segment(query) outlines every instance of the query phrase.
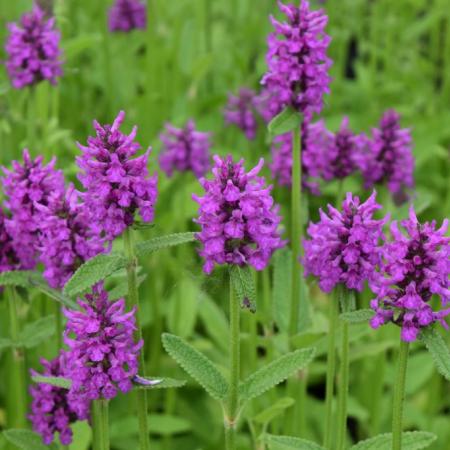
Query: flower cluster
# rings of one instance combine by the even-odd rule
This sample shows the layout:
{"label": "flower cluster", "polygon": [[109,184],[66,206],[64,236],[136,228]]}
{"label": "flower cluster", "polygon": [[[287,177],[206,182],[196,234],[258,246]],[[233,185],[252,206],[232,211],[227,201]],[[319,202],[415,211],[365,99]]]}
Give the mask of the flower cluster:
{"label": "flower cluster", "polygon": [[146,222],[152,222],[154,215],[154,206],[157,195],[157,176],[149,177],[147,164],[150,148],[140,157],[132,159],[140,147],[134,140],[137,130],[136,126],[128,136],[122,133],[119,128],[124,119],[125,114],[122,110],[112,124],[103,126],[94,120],[96,136],[88,138],[87,146],[77,144],[84,154],[77,158],[77,164],[83,171],[78,177],[86,191],[83,195],[84,203],[92,217],[96,218],[93,228],[95,232],[104,234],[107,239],[111,240],[122,233],[126,228],[134,223],[134,214],[138,209],[142,218]]}
{"label": "flower cluster", "polygon": [[383,237],[382,229],[387,219],[377,220],[373,218],[374,212],[382,207],[376,203],[376,196],[375,191],[366,202],[360,203],[359,198],[348,193],[342,205],[342,213],[328,204],[329,215],[320,210],[320,221],[316,224],[310,223],[307,233],[312,238],[304,241],[304,258],[305,276],[312,274],[319,278],[319,287],[326,292],[330,292],[339,282],[349,289],[363,290],[365,280],[372,281],[376,270],[381,261],[381,249],[379,242]]}
{"label": "flower cluster", "polygon": [[77,193],[71,184],[64,196],[58,193],[50,196],[47,205],[36,205],[39,216],[41,233],[40,242],[40,259],[45,268],[44,275],[50,285],[55,288],[62,287],[81,264],[104,250],[103,241],[100,236],[92,231],[91,224],[91,218],[88,214],[83,204],[79,202]]}
{"label": "flower cluster", "polygon": [[255,138],[257,129],[257,121],[255,115],[255,99],[256,97],[255,92],[247,88],[241,88],[237,96],[229,95],[228,102],[224,112],[225,121],[230,124],[234,124],[243,131],[247,139],[252,140]]}
{"label": "flower cluster", "polygon": [[358,169],[356,160],[356,156],[360,149],[359,145],[360,141],[349,128],[348,123],[348,117],[344,117],[340,128],[335,134],[328,132],[329,136],[329,145],[322,146],[322,152],[324,163],[322,166],[321,176],[324,180],[343,179],[355,172]]}
{"label": "flower cluster", "polygon": [[159,159],[161,169],[170,177],[175,170],[182,172],[191,170],[197,178],[204,175],[210,167],[210,133],[201,132],[196,130],[194,121],[190,119],[184,128],[179,129],[167,123],[165,127],[165,132],[159,136],[164,146]]}
{"label": "flower cluster", "polygon": [[35,5],[32,11],[22,16],[20,24],[12,23],[8,24],[9,34],[5,48],[8,57],[6,63],[6,67],[13,87],[19,89],[28,85],[32,85],[46,79],[55,85],[58,79],[62,74],[61,63],[61,51],[59,47],[60,35],[59,31],[55,29],[55,18],[46,19],[44,11]]}
{"label": "flower cluster", "polygon": [[322,10],[311,11],[307,0],[301,0],[300,6],[279,4],[280,9],[286,16],[287,22],[279,22],[274,17],[270,18],[276,32],[269,34],[267,59],[268,71],[261,81],[270,90],[276,90],[282,104],[291,106],[311,119],[313,112],[320,113],[323,105],[323,95],[329,92],[330,78],[327,71],[331,65],[331,60],[325,55],[331,39],[324,31],[327,21],[327,17]]}
{"label": "flower cluster", "polygon": [[378,296],[370,304],[376,313],[371,322],[372,328],[377,328],[388,322],[392,322],[402,327],[402,339],[407,342],[414,341],[417,337],[421,329],[439,321],[448,329],[444,317],[450,314],[450,309],[434,312],[430,303],[433,295],[439,296],[444,305],[450,301],[449,281],[450,269],[450,238],[445,236],[448,225],[448,220],[437,230],[435,222],[420,224],[412,207],[408,219],[400,222],[406,232],[406,236],[400,231],[397,222],[393,222],[391,226],[393,241],[386,244],[383,250],[384,261],[382,267],[380,280],[372,288]]}
{"label": "flower cluster", "polygon": [[[118,391],[127,392],[132,389],[132,381],[138,371],[138,355],[143,342],[135,343],[133,333],[136,328],[135,323],[135,309],[125,314],[125,300],[121,299],[111,303],[102,285],[95,285],[92,293],[85,296],[85,300],[78,300],[81,311],[64,310],[68,320],[66,325],[65,342],[69,348],[70,365],[68,369],[72,382],[71,393],[77,398],[93,400],[102,398],[109,399],[115,397]],[[73,332],[73,338],[70,337]]]}
{"label": "flower cluster", "polygon": [[0,273],[3,272],[13,270],[20,266],[19,261],[14,250],[12,240],[9,234],[6,229],[5,224],[6,216],[1,207],[0,208]]}
{"label": "flower cluster", "polygon": [[202,179],[200,181],[206,193],[202,198],[193,194],[193,199],[200,205],[199,212],[199,217],[196,221],[201,227],[201,232],[197,234],[197,239],[203,244],[199,254],[205,259],[204,271],[210,274],[216,264],[252,265],[256,270],[262,270],[267,264],[273,252],[284,245],[277,227],[282,219],[278,214],[279,206],[275,206],[271,193],[272,187],[266,187],[264,178],[257,176],[263,165],[263,160],[254,168],[246,174],[242,160],[235,164],[230,155],[224,159],[214,156],[215,165],[212,171],[214,176],[212,180]]}
{"label": "flower cluster", "polygon": [[[74,397],[67,389],[62,388],[43,383],[38,383],[31,386],[30,391],[32,398],[30,420],[33,426],[33,430],[41,435],[45,444],[50,445],[54,438],[54,434],[58,431],[60,440],[63,445],[69,445],[72,441],[72,432],[70,425],[78,420],[83,420],[89,418],[89,402],[84,399]],[[58,357],[51,361],[43,359],[40,360],[44,370],[43,375],[51,377],[64,377],[68,375],[66,369],[68,358],[66,351],[61,351]],[[40,375],[32,369],[31,376]]]}
{"label": "flower cluster", "polygon": [[30,269],[34,267],[37,261],[37,252],[39,245],[39,237],[40,221],[37,217],[36,212],[37,205],[47,205],[50,195],[62,194],[64,190],[64,178],[62,172],[54,168],[56,160],[54,159],[45,167],[42,156],[38,156],[33,161],[27,149],[23,151],[23,165],[13,160],[13,170],[3,169],[5,175],[2,179],[4,192],[7,198],[5,203],[11,213],[11,218],[5,220],[5,227],[12,239],[14,249],[24,269]]}
{"label": "flower cluster", "polygon": [[128,32],[134,29],[145,29],[147,24],[147,17],[146,6],[139,0],[116,0],[116,1],[109,11],[109,30],[112,32]]}
{"label": "flower cluster", "polygon": [[359,165],[362,172],[365,184],[365,188],[370,189],[376,184],[380,184],[386,182],[390,191],[395,195],[401,195],[405,188],[412,188],[414,185],[414,160],[411,147],[411,135],[409,129],[401,129],[400,124],[400,116],[393,110],[389,110],[384,113],[380,122],[380,128],[372,130],[372,138],[370,139],[364,136],[360,138],[363,149],[359,156]]}

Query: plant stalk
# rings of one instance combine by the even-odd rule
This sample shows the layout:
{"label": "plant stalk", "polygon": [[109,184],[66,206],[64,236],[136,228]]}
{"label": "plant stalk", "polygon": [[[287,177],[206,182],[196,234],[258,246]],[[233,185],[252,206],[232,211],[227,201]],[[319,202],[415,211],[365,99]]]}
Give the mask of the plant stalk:
{"label": "plant stalk", "polygon": [[326,409],[325,426],[324,447],[327,449],[331,449],[331,445],[333,441],[333,411],[334,389],[336,366],[336,326],[338,322],[339,304],[339,289],[335,289],[335,297],[331,301],[329,308],[329,318],[328,341],[327,363],[326,384]]}
{"label": "plant stalk", "polygon": [[102,399],[94,400],[92,408],[93,418],[94,450],[110,450],[109,433],[109,419],[108,400]]}
{"label": "plant stalk", "polygon": [[[136,329],[135,336],[139,342],[142,338],[142,333],[140,317],[139,299],[136,273],[137,265],[137,260],[134,249],[133,234],[132,228],[128,227],[124,233],[124,241],[125,253],[128,260],[127,268],[128,284],[128,307],[136,307]],[[138,420],[139,424],[139,432],[140,450],[150,450],[148,420],[147,416],[148,410],[147,394],[145,389],[136,390]],[[144,349],[142,348],[139,355],[139,360],[140,374],[145,377],[145,368]]]}
{"label": "plant stalk", "polygon": [[[12,349],[11,386],[11,396],[14,400],[15,407],[14,411],[13,418],[10,422],[12,427],[19,428],[26,428],[27,401],[26,394],[25,369],[24,352],[23,348],[15,345]],[[6,294],[8,302],[10,329],[10,337],[14,344],[18,343],[20,329],[19,325],[18,308],[18,297],[14,287],[10,286],[6,288]]]}
{"label": "plant stalk", "polygon": [[405,392],[405,386],[409,347],[409,343],[405,342],[401,340],[400,343],[399,353],[396,378],[394,388],[392,427],[393,441],[391,450],[402,450],[402,437],[403,415],[403,411]]}
{"label": "plant stalk", "polygon": [[300,292],[300,270],[299,259],[301,252],[301,247],[300,242],[302,234],[301,207],[301,142],[300,127],[296,127],[292,134],[292,156],[293,160],[292,173],[291,202],[291,235],[292,257],[292,283],[290,321],[290,337],[294,336],[297,332],[299,314]]}
{"label": "plant stalk", "polygon": [[[339,375],[339,387],[337,417],[337,443],[336,450],[344,450],[346,441],[347,431],[347,399],[348,395],[349,373],[349,324],[342,320],[341,335],[341,349]],[[345,302],[350,301],[348,291],[342,287],[344,296],[343,301]]]}
{"label": "plant stalk", "polygon": [[240,372],[240,304],[234,296],[232,282],[230,277],[229,307],[230,311],[230,376],[228,402],[226,410],[226,416],[224,421],[225,427],[226,450],[236,450],[236,430],[238,417],[239,403],[238,393]]}

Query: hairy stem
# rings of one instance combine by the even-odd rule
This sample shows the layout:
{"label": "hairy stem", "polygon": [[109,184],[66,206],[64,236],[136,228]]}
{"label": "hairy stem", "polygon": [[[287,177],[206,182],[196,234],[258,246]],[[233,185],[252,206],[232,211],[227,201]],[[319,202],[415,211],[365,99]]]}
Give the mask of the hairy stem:
{"label": "hairy stem", "polygon": [[[128,227],[124,234],[124,244],[126,256],[128,260],[127,268],[128,282],[128,307],[136,307],[136,329],[135,336],[137,340],[142,340],[142,333],[140,317],[139,299],[136,273],[137,265],[137,260],[134,249],[133,234],[132,227]],[[136,390],[137,404],[137,410],[139,426],[139,432],[140,450],[150,450],[148,421],[147,416],[148,409],[147,394],[145,389]],[[145,370],[144,349],[142,349],[139,356],[140,375],[145,376]]]}
{"label": "hairy stem", "polygon": [[[347,432],[347,401],[348,395],[349,373],[349,326],[347,322],[342,321],[341,334],[341,350],[340,357],[339,380],[339,387],[337,413],[337,450],[343,450],[345,447]],[[342,289],[343,300],[342,304],[345,305],[349,304],[351,300],[351,296],[348,290],[342,287],[337,287],[338,290]]]}
{"label": "hairy stem", "polygon": [[102,399],[94,400],[92,407],[93,420],[94,450],[110,450],[109,435],[109,421],[108,400]]}
{"label": "hairy stem", "polygon": [[396,380],[394,386],[392,427],[393,441],[392,446],[392,450],[401,450],[402,446],[403,408],[404,404],[407,364],[409,349],[409,343],[400,340],[400,344],[398,360]]}
{"label": "hairy stem", "polygon": [[230,322],[230,376],[228,400],[226,410],[226,416],[224,421],[225,427],[226,450],[235,450],[236,446],[236,429],[238,417],[239,401],[238,394],[240,371],[240,304],[234,296],[232,283],[230,278],[229,306]]}
{"label": "hairy stem", "polygon": [[328,341],[327,362],[326,385],[326,409],[325,426],[324,447],[327,449],[331,449],[331,445],[333,441],[332,431],[333,429],[333,407],[334,389],[336,366],[336,326],[338,321],[339,303],[339,290],[335,289],[335,296],[329,305],[329,318]]}
{"label": "hairy stem", "polygon": [[[24,352],[23,348],[14,346],[12,349],[11,386],[11,398],[13,398],[15,407],[10,422],[12,427],[21,428],[25,428],[26,424],[27,401],[26,396],[25,369]],[[15,343],[18,341],[20,328],[19,324],[18,309],[18,297],[14,287],[10,286],[5,288],[8,301],[10,332],[11,340]]]}

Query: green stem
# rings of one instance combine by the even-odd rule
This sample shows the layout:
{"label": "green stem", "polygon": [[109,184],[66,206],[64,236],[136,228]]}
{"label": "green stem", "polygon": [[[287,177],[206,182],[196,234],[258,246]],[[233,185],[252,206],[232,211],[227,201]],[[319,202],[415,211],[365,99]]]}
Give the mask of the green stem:
{"label": "green stem", "polygon": [[[128,307],[136,307],[136,329],[135,336],[137,340],[142,340],[142,333],[140,317],[139,298],[138,292],[136,271],[137,265],[137,260],[134,249],[133,236],[133,230],[129,226],[124,233],[124,244],[126,256],[128,260],[127,268],[128,282]],[[150,450],[148,421],[147,417],[148,407],[146,390],[140,389],[136,391],[137,403],[137,410],[139,426],[139,438],[141,450]],[[141,375],[145,377],[145,368],[144,349],[142,349],[139,356],[139,364]]]}
{"label": "green stem", "polygon": [[226,450],[235,450],[236,446],[236,429],[238,417],[239,403],[238,393],[240,372],[240,306],[238,301],[234,298],[232,283],[230,278],[229,306],[230,310],[230,376],[228,402],[226,410],[226,416],[224,421],[225,427]]}
{"label": "green stem", "polygon": [[55,303],[56,323],[56,332],[57,334],[56,339],[57,351],[59,354],[59,350],[62,348],[63,340],[63,322],[61,308],[59,302],[53,302]]}
{"label": "green stem", "polygon": [[345,447],[347,432],[347,402],[349,378],[349,341],[348,337],[349,327],[348,323],[343,321],[342,323],[341,336],[341,352],[340,359],[339,382],[338,409],[337,429],[338,429],[336,450],[343,450]]}
{"label": "green stem", "polygon": [[[15,407],[14,412],[14,418],[11,422],[11,427],[20,428],[26,428],[26,422],[27,403],[26,394],[25,371],[24,352],[22,347],[14,347],[12,350],[11,384],[11,398],[13,398]],[[18,307],[18,299],[15,287],[6,287],[8,303],[10,328],[10,335],[11,339],[14,343],[18,342],[20,329],[17,309]]]}
{"label": "green stem", "polygon": [[334,389],[336,366],[336,327],[338,320],[339,305],[338,290],[337,288],[335,291],[335,297],[331,301],[329,308],[328,350],[327,361],[326,388],[326,407],[325,428],[324,447],[329,450],[333,441],[333,405]]}
{"label": "green stem", "polygon": [[409,349],[409,343],[405,342],[401,340],[400,344],[396,380],[394,386],[392,429],[393,439],[392,450],[401,450],[402,446],[402,433],[403,413],[403,409],[405,393],[405,387],[407,364]]}
{"label": "green stem", "polygon": [[101,399],[94,401],[92,406],[93,420],[94,450],[110,450],[109,435],[109,421],[108,400]]}
{"label": "green stem", "polygon": [[292,257],[292,287],[290,325],[290,334],[292,338],[297,332],[299,312],[300,292],[300,269],[299,260],[301,248],[300,241],[302,233],[301,216],[301,144],[300,127],[296,127],[292,134],[293,163],[292,172],[291,205],[291,235]]}

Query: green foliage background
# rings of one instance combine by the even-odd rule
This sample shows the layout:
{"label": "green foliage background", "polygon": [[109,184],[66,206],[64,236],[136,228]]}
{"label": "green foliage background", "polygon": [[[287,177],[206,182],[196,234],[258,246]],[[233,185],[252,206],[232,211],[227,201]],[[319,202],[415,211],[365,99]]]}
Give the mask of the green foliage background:
{"label": "green foliage background", "polygon": [[[68,179],[76,182],[76,141],[83,143],[92,132],[92,119],[108,124],[122,108],[127,114],[125,129],[139,125],[138,139],[144,147],[153,146],[150,168],[157,169],[158,135],[166,120],[180,125],[192,116],[201,130],[213,132],[214,152],[244,157],[248,168],[261,157],[270,160],[269,143],[262,123],[257,140],[249,143],[238,130],[223,125],[222,110],[228,93],[244,86],[257,88],[265,67],[266,36],[270,30],[268,15],[277,11],[275,0],[149,0],[148,31],[121,35],[107,33],[106,13],[110,0],[58,0],[54,6],[65,52],[64,76],[56,88],[41,83],[33,92],[11,90],[4,68],[0,68],[0,162],[7,166],[27,146],[33,155],[56,156]],[[386,108],[395,108],[403,115],[402,124],[412,128],[416,161],[416,209],[422,219],[442,221],[450,211],[450,6],[448,0],[328,0],[330,55],[334,60],[331,90],[323,115],[329,128],[336,131],[344,114],[349,116],[354,131],[370,131]],[[206,354],[227,374],[227,271],[217,269],[211,277],[204,276],[193,244],[155,253],[141,259],[143,279],[140,287],[149,374],[182,378],[186,377],[163,350],[160,335],[164,330],[182,337]],[[326,317],[327,299],[312,282],[305,291],[299,334],[295,339],[296,347],[315,345],[318,353],[308,372],[309,390],[302,410],[306,412],[304,429],[299,430],[298,413],[284,384],[251,402],[244,412],[239,438],[241,449],[257,448],[256,439],[263,429],[273,434],[299,435],[320,442],[323,431]],[[351,326],[350,443],[390,430],[390,409],[398,330],[390,326],[375,332],[364,323]],[[153,448],[164,450],[216,450],[222,446],[222,420],[220,408],[190,378],[185,389],[152,391],[150,423]],[[257,276],[258,313],[243,313],[243,376],[288,351],[286,331],[289,311],[289,255],[278,253],[269,269]],[[439,435],[431,450],[450,450],[450,384],[440,377],[422,344],[415,344],[412,349],[407,384],[405,428],[430,431]],[[190,195],[200,189],[192,174],[178,175],[169,180],[161,173],[155,227],[141,232],[141,239],[170,233],[196,230],[192,220],[197,208]],[[126,399],[119,397],[111,403],[111,440],[116,450],[137,448],[137,423]],[[5,41],[7,22],[17,20],[32,4],[24,0],[0,0],[0,43]],[[20,312],[29,321],[54,312],[54,304],[35,291]],[[317,209],[334,200],[338,186],[333,183],[323,187],[324,196],[311,198],[306,216],[317,217]],[[27,353],[27,365],[37,368],[39,356],[51,357],[56,353],[54,342],[47,339]],[[78,424],[72,450],[87,450],[90,430],[86,424]],[[378,195],[394,218],[406,217],[407,207],[395,208],[383,188]],[[0,383],[0,427],[6,427],[4,409],[9,400],[7,382]],[[277,187],[275,196],[283,205],[286,228],[289,222],[288,193]],[[0,337],[7,336],[8,325],[5,304],[0,295]],[[366,196],[357,177],[345,181],[345,188]],[[8,379],[8,359],[0,349],[0,380]],[[365,292],[358,301],[366,308],[371,293]],[[110,283],[120,285],[121,272]],[[0,450],[5,447],[0,435]],[[258,353],[251,350],[257,343]]]}

